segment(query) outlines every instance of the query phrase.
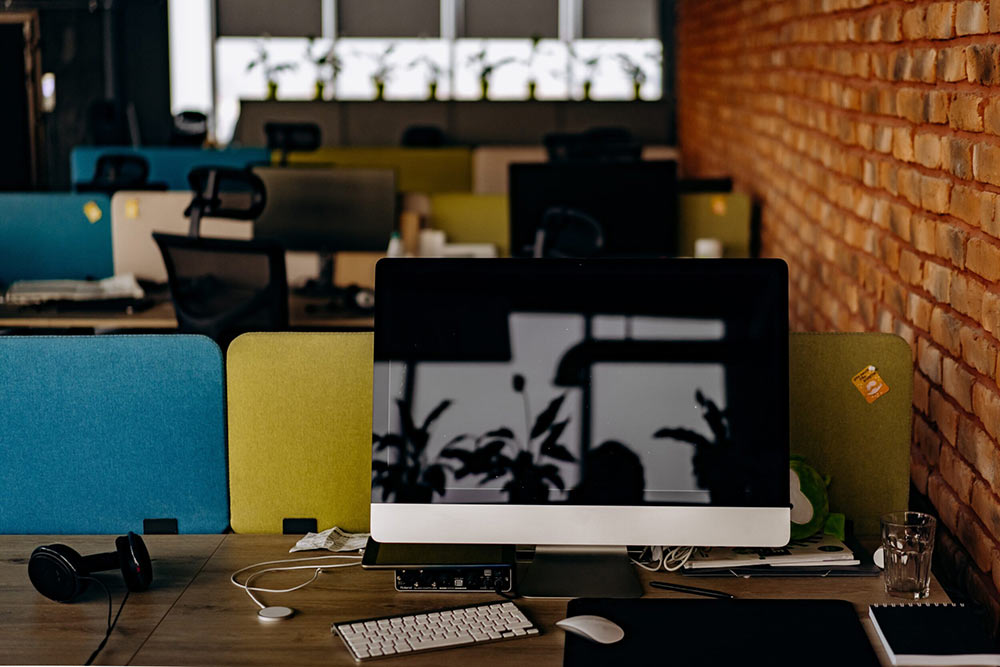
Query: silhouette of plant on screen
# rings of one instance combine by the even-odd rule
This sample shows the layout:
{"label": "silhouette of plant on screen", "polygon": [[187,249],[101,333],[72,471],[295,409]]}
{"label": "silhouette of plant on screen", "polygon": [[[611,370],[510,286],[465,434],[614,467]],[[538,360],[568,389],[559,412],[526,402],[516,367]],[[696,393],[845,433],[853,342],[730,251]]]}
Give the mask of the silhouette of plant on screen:
{"label": "silhouette of plant on screen", "polygon": [[746,474],[739,462],[739,457],[734,443],[731,438],[726,411],[719,409],[715,402],[705,396],[700,390],[696,390],[695,399],[713,436],[711,440],[699,433],[683,427],[667,427],[659,429],[653,434],[654,438],[669,439],[695,446],[695,451],[692,460],[693,469],[698,486],[710,492],[713,502],[719,503],[731,498],[742,498]]}
{"label": "silhouette of plant on screen", "polygon": [[373,434],[373,445],[375,452],[394,453],[390,456],[372,461],[373,486],[381,488],[383,502],[393,498],[394,502],[409,503],[431,503],[435,493],[442,496],[445,492],[445,465],[435,462],[428,462],[426,451],[430,436],[430,427],[451,404],[451,400],[443,400],[427,416],[418,428],[414,422],[410,406],[405,400],[397,400],[402,433]]}
{"label": "silhouette of plant on screen", "polygon": [[[454,473],[456,480],[471,475],[481,475],[480,484],[510,476],[502,488],[511,503],[546,503],[553,486],[560,490],[566,489],[557,465],[545,459],[572,462],[576,460],[566,447],[558,442],[570,420],[555,421],[567,395],[561,395],[552,400],[532,423],[530,405],[525,389],[525,377],[516,373],[512,379],[513,390],[522,396],[524,402],[526,437],[524,442],[520,441],[509,426],[500,427],[477,437],[461,435],[453,439],[441,453],[441,457],[456,459],[462,464]],[[471,451],[454,446],[468,439],[474,439],[474,447]]]}

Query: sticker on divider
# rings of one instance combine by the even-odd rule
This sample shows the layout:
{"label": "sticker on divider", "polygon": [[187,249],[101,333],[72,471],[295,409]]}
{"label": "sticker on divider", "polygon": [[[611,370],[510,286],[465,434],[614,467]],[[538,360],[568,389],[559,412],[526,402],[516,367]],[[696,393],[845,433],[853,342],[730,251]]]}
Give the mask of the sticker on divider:
{"label": "sticker on divider", "polygon": [[139,218],[139,201],[135,198],[130,198],[125,201],[125,215],[127,219],[134,220]]}
{"label": "sticker on divider", "polygon": [[873,402],[889,391],[889,387],[881,377],[874,365],[869,365],[852,378],[852,382],[869,404]]}
{"label": "sticker on divider", "polygon": [[711,209],[714,215],[719,216],[725,216],[727,209],[727,203],[725,197],[717,195],[712,197],[711,202]]}
{"label": "sticker on divider", "polygon": [[101,208],[95,201],[91,200],[84,204],[83,209],[84,214],[91,224],[97,223],[104,216]]}

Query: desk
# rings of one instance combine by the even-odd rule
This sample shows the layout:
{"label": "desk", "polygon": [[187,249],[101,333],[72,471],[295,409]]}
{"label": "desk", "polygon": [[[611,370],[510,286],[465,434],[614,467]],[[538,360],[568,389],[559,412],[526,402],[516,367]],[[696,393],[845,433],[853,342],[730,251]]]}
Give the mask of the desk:
{"label": "desk", "polygon": [[[104,312],[53,312],[17,311],[9,307],[0,308],[0,329],[9,328],[84,328],[107,329],[177,329],[172,302],[163,301],[144,311],[132,314]],[[290,326],[297,328],[370,329],[375,325],[372,317],[363,315],[357,316],[325,312],[311,313],[306,311],[308,305],[321,306],[327,302],[322,299],[306,298],[291,293],[289,297],[289,314]]]}
{"label": "desk", "polygon": [[[329,633],[331,622],[497,600],[492,594],[452,594],[396,593],[392,588],[392,571],[368,571],[353,567],[330,571],[304,590],[288,594],[260,594],[265,604],[282,604],[299,610],[294,618],[269,624],[257,621],[256,608],[244,592],[228,583],[231,572],[256,562],[309,555],[286,553],[297,539],[291,536],[228,535],[222,536],[150,536],[146,538],[153,560],[155,588],[130,598],[117,628],[97,662],[123,664],[355,665],[340,641]],[[107,605],[101,592],[88,592],[83,603],[60,605],[42,598],[31,587],[26,574],[26,560],[34,546],[61,540],[85,553],[108,550],[110,537],[71,537],[17,536],[0,538],[0,590],[4,591],[0,608],[0,661],[19,663],[81,663],[101,640]],[[566,600],[518,600],[518,604],[544,632],[537,637],[384,660],[378,664],[416,666],[448,664],[507,665],[516,663],[561,666],[564,634],[553,623],[565,616]],[[867,618],[867,605],[898,601],[885,595],[881,577],[827,579],[698,579],[695,584],[728,591],[742,598],[838,598],[853,602],[884,665],[888,664]],[[263,586],[287,587],[304,580],[301,571],[263,577]],[[123,588],[120,577],[108,576],[117,610]],[[949,602],[935,579],[928,602]],[[681,575],[642,573],[642,579],[681,580]],[[685,597],[676,593],[654,591],[650,597]]]}

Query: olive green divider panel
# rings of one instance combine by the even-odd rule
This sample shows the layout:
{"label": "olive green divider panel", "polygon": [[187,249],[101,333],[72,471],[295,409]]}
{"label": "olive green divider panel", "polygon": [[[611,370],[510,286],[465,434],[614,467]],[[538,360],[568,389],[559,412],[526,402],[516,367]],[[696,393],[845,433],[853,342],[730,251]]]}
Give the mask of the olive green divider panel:
{"label": "olive green divider panel", "polygon": [[352,532],[367,532],[369,527],[373,353],[372,333],[253,333],[240,336],[228,347],[227,366],[231,526],[237,533],[282,533],[282,519],[316,519],[320,531],[335,525]]}
{"label": "olive green divider panel", "polygon": [[680,235],[679,252],[680,256],[693,256],[695,240],[699,238],[712,238],[719,239],[723,246],[723,257],[739,258],[750,257],[751,243],[751,202],[748,195],[736,193],[681,194],[680,201]]}
{"label": "olive green divider panel", "polygon": [[[903,339],[892,334],[870,333],[792,333],[789,347],[790,397],[790,448],[792,453],[803,455],[819,472],[832,478],[829,488],[830,511],[843,513],[855,523],[855,533],[862,537],[879,535],[879,516],[884,513],[908,508],[911,433],[913,365],[911,349]],[[852,377],[869,366],[873,365],[889,390],[870,404],[852,382]]]}
{"label": "olive green divider panel", "polygon": [[[289,165],[321,165],[343,167],[393,168],[397,175],[397,189],[402,192],[471,192],[471,150],[466,148],[433,148],[351,147],[322,147],[314,151],[289,153]],[[277,163],[281,155],[275,151],[272,155],[272,163]]]}
{"label": "olive green divider panel", "polygon": [[495,245],[500,256],[509,256],[509,204],[507,195],[459,193],[442,193],[431,195],[429,224],[432,228],[446,232],[448,243],[489,243]]}

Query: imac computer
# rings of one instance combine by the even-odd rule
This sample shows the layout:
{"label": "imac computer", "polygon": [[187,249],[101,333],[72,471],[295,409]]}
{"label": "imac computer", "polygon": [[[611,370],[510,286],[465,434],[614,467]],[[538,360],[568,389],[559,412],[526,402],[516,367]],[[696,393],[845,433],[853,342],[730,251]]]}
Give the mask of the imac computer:
{"label": "imac computer", "polygon": [[319,252],[321,260],[320,277],[309,290],[322,297],[333,290],[333,253],[347,251],[385,251],[396,224],[396,180],[394,171],[385,169],[335,168],[255,167],[254,171],[262,180],[266,189],[267,199],[264,209],[254,223],[254,238],[278,240],[287,250]]}
{"label": "imac computer", "polygon": [[789,542],[788,317],[787,267],[781,260],[609,259],[385,259],[377,263],[374,350],[372,536],[378,542],[537,545],[535,558],[517,587],[523,595],[561,597],[627,597],[641,594],[626,545],[781,546]]}
{"label": "imac computer", "polygon": [[[676,257],[678,245],[678,202],[677,163],[672,161],[638,161],[633,163],[572,162],[562,163],[511,164],[509,174],[511,254],[516,257],[553,256],[547,246],[553,245],[563,256],[628,257]],[[561,234],[569,240],[550,239]],[[574,226],[581,227],[582,231],[573,233]]]}

